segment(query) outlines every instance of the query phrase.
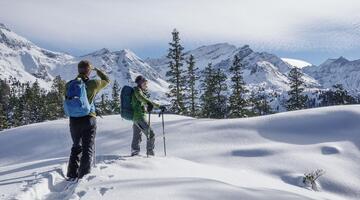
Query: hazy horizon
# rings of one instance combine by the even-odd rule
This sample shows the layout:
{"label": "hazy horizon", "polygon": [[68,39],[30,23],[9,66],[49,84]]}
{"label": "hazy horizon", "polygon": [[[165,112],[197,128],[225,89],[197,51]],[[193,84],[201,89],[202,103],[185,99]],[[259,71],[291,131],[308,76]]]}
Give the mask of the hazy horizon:
{"label": "hazy horizon", "polygon": [[117,50],[127,48],[133,51],[142,58],[163,56],[167,50],[173,28],[177,28],[180,32],[182,43],[186,50],[190,50],[200,46],[218,43],[229,43],[239,47],[247,44],[256,51],[266,51],[284,57],[304,60],[314,64],[319,64],[330,58],[335,58],[343,56],[351,60],[358,59],[360,36],[360,17],[356,14],[360,7],[360,2],[355,0],[320,0],[316,1],[306,0],[300,2],[293,0],[274,0],[270,1],[256,0],[225,0],[221,1],[211,0],[176,0],[172,1],[160,0],[147,1],[141,0],[135,0],[73,1],[68,0],[58,1],[34,0],[30,2],[25,0],[9,1],[2,0],[0,4],[0,21],[17,33],[25,37],[41,47],[55,51],[67,52],[76,56],[83,55],[102,48]]}

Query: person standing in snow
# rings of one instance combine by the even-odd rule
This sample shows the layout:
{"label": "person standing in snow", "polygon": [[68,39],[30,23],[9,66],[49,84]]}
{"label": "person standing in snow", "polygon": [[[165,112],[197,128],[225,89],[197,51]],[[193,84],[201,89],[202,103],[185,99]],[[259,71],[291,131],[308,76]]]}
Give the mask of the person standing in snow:
{"label": "person standing in snow", "polygon": [[[86,89],[86,94],[88,101],[93,107],[88,115],[81,117],[70,117],[70,128],[71,136],[73,143],[71,150],[71,154],[69,160],[67,176],[70,179],[82,178],[86,174],[90,173],[91,169],[91,165],[92,159],[94,152],[94,148],[96,132],[96,116],[95,107],[93,102],[97,93],[108,85],[110,81],[108,77],[105,73],[98,69],[92,67],[89,61],[83,60],[78,63],[78,75],[75,80],[80,79],[85,83]],[[92,80],[88,78],[92,70],[96,71],[101,80]],[[66,84],[66,90],[67,92],[71,81]]]}
{"label": "person standing in snow", "polygon": [[145,119],[145,106],[147,106],[147,110],[149,113],[155,108],[160,108],[163,112],[166,108],[148,99],[144,93],[147,89],[147,80],[142,76],[140,75],[136,77],[135,82],[138,85],[134,89],[134,93],[132,96],[131,103],[134,114],[133,117],[133,137],[131,147],[131,156],[134,156],[138,155],[140,151],[141,133],[142,131],[146,135],[147,139],[147,155],[154,156],[154,149],[155,135],[149,124]]}

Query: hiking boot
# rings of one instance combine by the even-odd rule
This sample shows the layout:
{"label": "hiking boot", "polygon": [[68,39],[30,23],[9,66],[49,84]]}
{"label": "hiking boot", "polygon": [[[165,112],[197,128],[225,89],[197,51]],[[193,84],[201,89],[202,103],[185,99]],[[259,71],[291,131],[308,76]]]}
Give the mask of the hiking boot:
{"label": "hiking boot", "polygon": [[73,182],[77,180],[78,179],[73,177],[70,177],[66,178],[66,181],[71,182]]}
{"label": "hiking boot", "polygon": [[148,150],[147,153],[148,156],[154,156],[154,151],[152,150]]}
{"label": "hiking boot", "polygon": [[131,154],[131,156],[135,156],[139,155],[139,151],[132,151]]}

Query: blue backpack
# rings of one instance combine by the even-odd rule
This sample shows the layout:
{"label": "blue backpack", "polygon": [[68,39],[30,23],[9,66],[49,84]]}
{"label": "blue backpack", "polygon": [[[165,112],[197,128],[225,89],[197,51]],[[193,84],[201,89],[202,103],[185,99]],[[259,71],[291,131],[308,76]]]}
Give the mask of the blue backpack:
{"label": "blue backpack", "polygon": [[75,79],[69,82],[68,87],[66,91],[66,95],[64,103],[64,110],[66,115],[72,117],[83,117],[88,115],[93,112],[95,112],[95,106],[93,102],[89,103],[89,101],[87,97],[86,86],[85,82],[80,78]]}
{"label": "blue backpack", "polygon": [[133,115],[134,115],[131,102],[132,100],[132,96],[134,92],[134,90],[132,87],[128,86],[124,86],[121,91],[121,95],[120,98],[121,102],[121,106],[120,111],[121,117],[127,120],[133,120]]}

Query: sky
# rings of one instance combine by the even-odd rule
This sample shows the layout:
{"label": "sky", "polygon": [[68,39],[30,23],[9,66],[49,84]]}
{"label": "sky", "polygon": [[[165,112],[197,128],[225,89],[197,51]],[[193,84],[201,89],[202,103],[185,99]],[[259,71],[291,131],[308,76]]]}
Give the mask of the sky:
{"label": "sky", "polygon": [[287,57],[305,60],[314,64],[319,64],[327,59],[343,56],[349,59],[360,59],[360,0],[209,0],[75,0],[59,0],[55,1],[43,0],[0,0],[0,21],[17,33],[27,38],[41,47],[56,51],[67,52],[73,55],[82,55],[103,48],[114,50],[128,48],[143,58],[163,56],[166,52],[171,38],[171,31],[175,28],[179,30],[182,43],[186,51],[199,46],[226,42],[240,47],[248,43],[255,51],[266,51],[282,57]]}

